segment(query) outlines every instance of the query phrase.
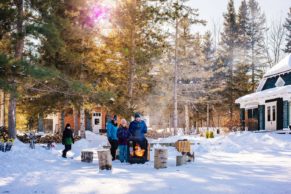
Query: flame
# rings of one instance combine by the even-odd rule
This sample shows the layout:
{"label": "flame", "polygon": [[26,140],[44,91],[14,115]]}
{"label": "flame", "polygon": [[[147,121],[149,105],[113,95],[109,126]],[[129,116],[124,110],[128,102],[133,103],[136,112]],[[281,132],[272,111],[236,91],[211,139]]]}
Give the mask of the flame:
{"label": "flame", "polygon": [[140,157],[144,156],[145,149],[144,151],[144,149],[140,149],[142,148],[137,144],[136,144],[134,153],[135,153],[136,156]]}

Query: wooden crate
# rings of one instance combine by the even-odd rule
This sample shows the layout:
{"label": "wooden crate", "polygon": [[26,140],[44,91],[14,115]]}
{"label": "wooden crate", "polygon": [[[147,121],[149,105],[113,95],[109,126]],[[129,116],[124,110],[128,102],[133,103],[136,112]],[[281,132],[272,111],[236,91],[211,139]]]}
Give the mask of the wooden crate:
{"label": "wooden crate", "polygon": [[175,143],[175,146],[177,150],[177,151],[187,153],[187,152],[191,152],[191,145],[189,141],[181,140],[183,141],[179,140]]}

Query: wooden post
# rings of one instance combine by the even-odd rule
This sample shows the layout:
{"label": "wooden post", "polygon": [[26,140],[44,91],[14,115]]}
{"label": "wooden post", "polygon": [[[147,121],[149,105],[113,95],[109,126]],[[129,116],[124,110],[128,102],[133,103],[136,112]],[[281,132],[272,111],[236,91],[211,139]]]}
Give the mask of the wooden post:
{"label": "wooden post", "polygon": [[180,166],[184,164],[186,164],[186,156],[184,155],[179,155],[181,156],[176,156],[176,166]]}
{"label": "wooden post", "polygon": [[110,151],[111,150],[105,149],[101,150],[99,150],[97,151],[98,155],[99,165],[99,169],[102,170],[106,169],[107,170],[111,170],[112,168],[112,157]]}
{"label": "wooden post", "polygon": [[81,161],[84,162],[92,163],[93,161],[93,151],[82,151],[81,154]]}
{"label": "wooden post", "polygon": [[148,148],[147,153],[147,160],[150,161],[150,144],[148,142],[148,145],[147,150]]}
{"label": "wooden post", "polygon": [[158,148],[160,149],[155,149],[154,158],[154,168],[158,169],[163,168],[167,168],[167,162],[168,154],[167,149],[163,148]]}

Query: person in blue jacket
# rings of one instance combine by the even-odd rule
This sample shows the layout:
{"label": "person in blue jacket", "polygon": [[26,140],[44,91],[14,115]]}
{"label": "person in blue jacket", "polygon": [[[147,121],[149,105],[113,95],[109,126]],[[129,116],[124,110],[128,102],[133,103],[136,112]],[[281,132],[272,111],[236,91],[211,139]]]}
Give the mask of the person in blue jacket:
{"label": "person in blue jacket", "polygon": [[110,151],[111,149],[112,160],[115,160],[116,158],[116,151],[118,147],[118,143],[117,132],[118,128],[117,117],[115,114],[113,118],[111,121],[107,122],[106,126],[107,132],[107,137],[109,142],[111,146]]}
{"label": "person in blue jacket", "polygon": [[141,118],[141,115],[139,113],[135,113],[135,120],[130,123],[129,128],[129,132],[132,138],[136,139],[137,140],[141,141],[145,140],[145,135],[143,134],[147,133],[147,127],[145,123]]}

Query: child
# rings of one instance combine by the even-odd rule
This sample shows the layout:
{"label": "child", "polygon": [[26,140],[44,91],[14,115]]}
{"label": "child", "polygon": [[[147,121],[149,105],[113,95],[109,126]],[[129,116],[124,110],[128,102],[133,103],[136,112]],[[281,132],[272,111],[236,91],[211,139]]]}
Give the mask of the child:
{"label": "child", "polygon": [[72,132],[70,124],[69,123],[67,124],[66,125],[64,132],[63,130],[62,143],[65,147],[65,149],[63,151],[62,157],[64,158],[68,157],[66,155],[68,151],[70,151],[72,147],[72,144],[74,144],[73,132]]}
{"label": "child", "polygon": [[120,127],[118,129],[117,134],[118,140],[119,158],[122,163],[125,161],[126,162],[128,161],[127,144],[129,136],[130,136],[127,125],[127,122],[124,118],[123,120],[122,118]]}

